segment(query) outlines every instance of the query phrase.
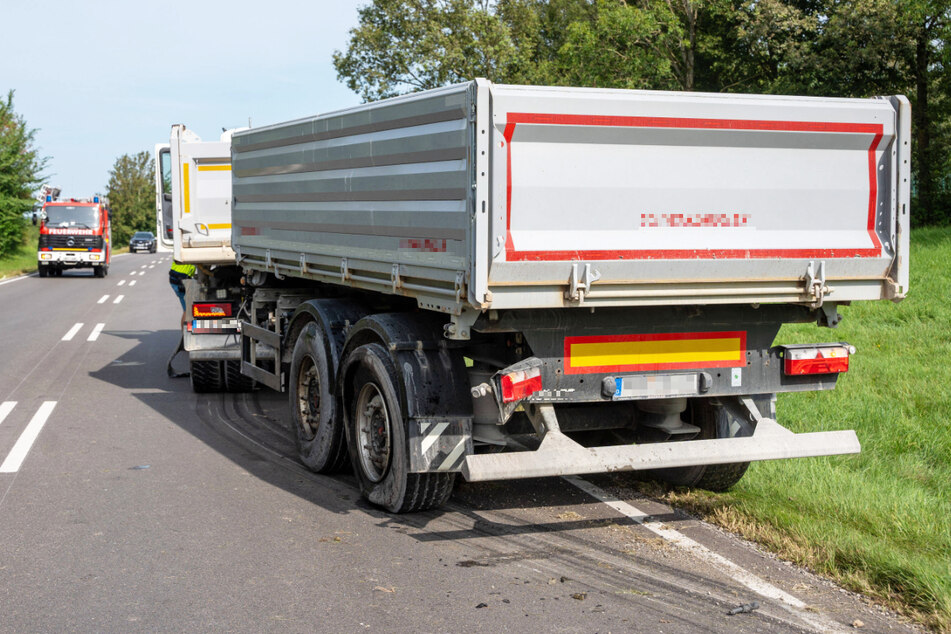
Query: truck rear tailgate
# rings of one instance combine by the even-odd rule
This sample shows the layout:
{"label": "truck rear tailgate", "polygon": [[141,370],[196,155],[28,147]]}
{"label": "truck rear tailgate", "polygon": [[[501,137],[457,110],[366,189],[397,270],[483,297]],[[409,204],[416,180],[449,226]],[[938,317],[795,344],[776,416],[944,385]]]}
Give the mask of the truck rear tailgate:
{"label": "truck rear tailgate", "polygon": [[575,303],[627,305],[635,304],[812,301],[818,291],[831,302],[901,296],[907,284],[907,250],[902,251],[900,238],[907,235],[909,109],[903,97],[860,100],[671,93],[481,85],[479,128],[492,131],[478,139],[491,154],[486,196],[491,202],[491,222],[482,226],[492,257],[477,263],[474,301],[496,308],[555,307]]}

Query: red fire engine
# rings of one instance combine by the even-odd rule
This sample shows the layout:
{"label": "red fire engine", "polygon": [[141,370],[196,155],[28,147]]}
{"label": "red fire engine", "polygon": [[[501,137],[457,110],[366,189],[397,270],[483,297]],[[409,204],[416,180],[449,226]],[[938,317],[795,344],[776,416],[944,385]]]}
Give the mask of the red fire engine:
{"label": "red fire engine", "polygon": [[107,275],[111,257],[110,239],[111,233],[108,202],[98,195],[88,199],[56,200],[53,195],[47,195],[42,208],[38,250],[38,271],[40,277],[59,276],[64,270],[74,268],[92,268],[96,277],[103,277]]}

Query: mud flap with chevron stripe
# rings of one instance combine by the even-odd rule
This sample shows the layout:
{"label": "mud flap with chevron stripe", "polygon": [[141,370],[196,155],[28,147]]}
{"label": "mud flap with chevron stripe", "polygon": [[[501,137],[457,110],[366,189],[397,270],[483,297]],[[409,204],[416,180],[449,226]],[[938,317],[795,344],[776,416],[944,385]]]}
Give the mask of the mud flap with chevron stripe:
{"label": "mud flap with chevron stripe", "polygon": [[409,421],[409,438],[410,472],[416,473],[435,472],[459,472],[467,456],[473,452],[471,432],[471,419],[466,418],[436,417],[414,418]]}

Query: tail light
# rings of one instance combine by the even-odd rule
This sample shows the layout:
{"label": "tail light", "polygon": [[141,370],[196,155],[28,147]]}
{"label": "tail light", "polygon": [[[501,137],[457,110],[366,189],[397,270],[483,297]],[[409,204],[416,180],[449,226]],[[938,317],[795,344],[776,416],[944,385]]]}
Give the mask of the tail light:
{"label": "tail light", "polygon": [[195,303],[193,306],[193,318],[204,318],[217,319],[232,316],[232,305],[228,303]]}
{"label": "tail light", "polygon": [[784,371],[785,375],[807,375],[840,373],[848,371],[850,355],[855,353],[855,348],[847,343],[834,344],[799,345],[783,346]]}
{"label": "tail light", "polygon": [[541,373],[541,369],[537,367],[524,370],[519,370],[501,374],[500,381],[502,399],[502,403],[509,403],[521,400],[543,389]]}

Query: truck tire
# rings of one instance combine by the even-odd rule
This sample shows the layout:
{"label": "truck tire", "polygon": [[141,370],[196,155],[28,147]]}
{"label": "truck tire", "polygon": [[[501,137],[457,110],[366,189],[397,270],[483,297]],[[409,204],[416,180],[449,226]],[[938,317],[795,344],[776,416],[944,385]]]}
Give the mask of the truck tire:
{"label": "truck tire", "polygon": [[450,497],[455,479],[455,473],[409,473],[409,459],[405,416],[400,405],[399,378],[396,369],[385,348],[376,342],[355,348],[344,362],[341,376],[349,381],[343,392],[351,397],[347,406],[348,441],[350,457],[364,497],[374,504],[394,513],[421,511],[441,506]]}
{"label": "truck tire", "polygon": [[39,267],[38,265],[38,276],[41,278],[47,278],[49,275],[49,267],[44,265],[40,265]]}
{"label": "truck tire", "polygon": [[94,276],[97,278],[104,278],[106,275],[106,270],[101,266],[98,266],[94,267]]}
{"label": "truck tire", "polygon": [[240,360],[224,360],[224,384],[227,392],[238,393],[250,392],[255,388],[256,382],[251,378],[241,373],[241,364]]}
{"label": "truck tire", "polygon": [[[727,491],[739,482],[750,466],[748,462],[655,470],[651,475],[672,485],[699,488],[717,492]],[[738,421],[723,407],[710,399],[697,399],[691,405],[693,414],[692,423],[701,428],[700,439],[727,438],[752,435],[753,426],[745,421]]]}
{"label": "truck tire", "polygon": [[224,378],[222,368],[222,363],[219,361],[190,361],[190,380],[193,392],[200,393],[220,392],[224,390]]}
{"label": "truck tire", "polygon": [[319,473],[331,473],[339,470],[347,463],[347,447],[341,418],[334,394],[334,372],[329,361],[326,338],[318,324],[312,321],[302,329],[297,338],[292,355],[288,388],[289,404],[299,458],[310,469]]}

